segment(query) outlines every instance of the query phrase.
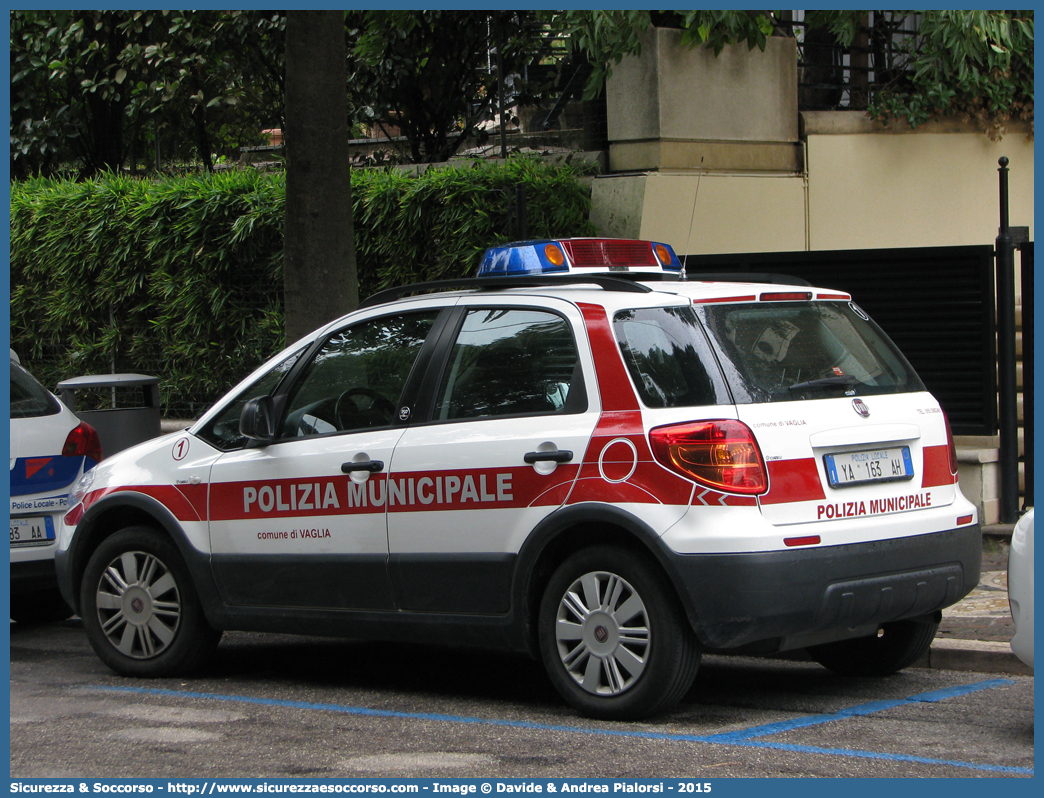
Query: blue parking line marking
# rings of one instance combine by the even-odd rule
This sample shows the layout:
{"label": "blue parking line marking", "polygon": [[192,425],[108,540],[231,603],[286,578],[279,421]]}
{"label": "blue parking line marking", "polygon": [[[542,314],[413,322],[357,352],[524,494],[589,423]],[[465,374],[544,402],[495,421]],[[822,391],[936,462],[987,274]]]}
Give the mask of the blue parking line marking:
{"label": "blue parking line marking", "polygon": [[1032,776],[1034,772],[1032,768],[972,763],[955,760],[935,759],[910,755],[863,751],[856,749],[835,749],[812,746],[755,741],[741,741],[731,744],[743,747],[754,747],[803,753],[810,753],[901,762],[936,765],[944,765],[993,772]]}
{"label": "blue parking line marking", "polygon": [[408,712],[333,704],[155,688],[85,685],[81,689],[96,691],[220,701],[356,715],[470,724],[617,737],[764,748],[785,751],[957,767],[975,770],[1033,776],[1033,768],[984,764],[952,760],[932,759],[918,756],[789,744],[752,739],[793,729],[808,727],[849,717],[863,716],[895,707],[934,702],[1014,683],[1007,679],[995,679],[968,685],[925,693],[899,700],[870,702],[827,715],[810,716],[717,735],[693,735],[571,726],[431,713]]}
{"label": "blue parking line marking", "polygon": [[904,699],[871,702],[840,710],[836,713],[808,716],[721,734],[708,736],[702,739],[711,742],[732,743],[849,718],[868,715],[889,709],[920,703],[932,703],[1014,683],[1011,679],[994,679],[972,684],[914,695]]}

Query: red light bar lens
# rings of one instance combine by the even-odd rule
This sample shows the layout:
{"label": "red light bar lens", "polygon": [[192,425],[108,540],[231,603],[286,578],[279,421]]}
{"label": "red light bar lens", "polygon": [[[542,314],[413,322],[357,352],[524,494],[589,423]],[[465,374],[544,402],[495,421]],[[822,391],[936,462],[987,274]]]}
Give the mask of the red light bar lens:
{"label": "red light bar lens", "polygon": [[656,259],[650,242],[620,239],[576,239],[561,241],[575,267],[590,267],[610,269],[626,269],[630,267],[642,267],[657,268],[660,264]]}
{"label": "red light bar lens", "polygon": [[807,301],[811,300],[813,296],[811,292],[772,292],[768,293],[763,293],[759,296],[761,301]]}

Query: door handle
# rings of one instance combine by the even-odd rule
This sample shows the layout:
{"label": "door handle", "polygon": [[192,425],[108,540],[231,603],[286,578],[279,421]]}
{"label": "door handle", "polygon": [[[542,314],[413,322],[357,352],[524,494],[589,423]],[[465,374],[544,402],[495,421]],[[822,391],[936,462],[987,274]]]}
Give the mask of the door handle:
{"label": "door handle", "polygon": [[568,450],[556,450],[554,451],[539,451],[526,453],[524,456],[524,462],[531,465],[540,462],[547,462],[564,463],[573,460],[573,452]]}
{"label": "door handle", "polygon": [[343,463],[341,467],[342,472],[348,474],[359,471],[365,471],[371,473],[376,473],[381,472],[384,468],[384,462],[379,460],[366,460],[368,461],[349,462]]}

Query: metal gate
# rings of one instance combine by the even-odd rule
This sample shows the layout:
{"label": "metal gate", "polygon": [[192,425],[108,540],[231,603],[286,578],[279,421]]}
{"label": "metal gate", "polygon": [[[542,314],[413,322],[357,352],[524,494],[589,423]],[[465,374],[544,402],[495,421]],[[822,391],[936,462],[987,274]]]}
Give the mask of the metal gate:
{"label": "metal gate", "polygon": [[798,276],[817,286],[849,292],[897,344],[946,411],[955,435],[995,435],[998,429],[994,292],[994,247],[986,246],[964,247],[887,249],[688,256],[686,268],[691,280],[701,272],[772,272]]}

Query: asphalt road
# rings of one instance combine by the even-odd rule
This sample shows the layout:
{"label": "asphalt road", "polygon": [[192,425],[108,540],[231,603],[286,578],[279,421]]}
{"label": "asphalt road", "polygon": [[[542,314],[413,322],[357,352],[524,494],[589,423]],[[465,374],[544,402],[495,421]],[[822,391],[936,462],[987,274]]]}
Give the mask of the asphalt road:
{"label": "asphalt road", "polygon": [[521,657],[478,651],[238,633],[225,635],[213,671],[195,679],[137,680],[116,677],[93,655],[77,620],[46,627],[11,627],[10,770],[12,778],[125,777],[163,779],[190,778],[638,778],[723,779],[733,777],[1023,777],[1033,775],[1033,677],[913,668],[887,679],[844,679],[808,662],[706,656],[695,685],[681,705],[669,714],[643,723],[607,723],[583,719],[561,702],[536,662]]}

